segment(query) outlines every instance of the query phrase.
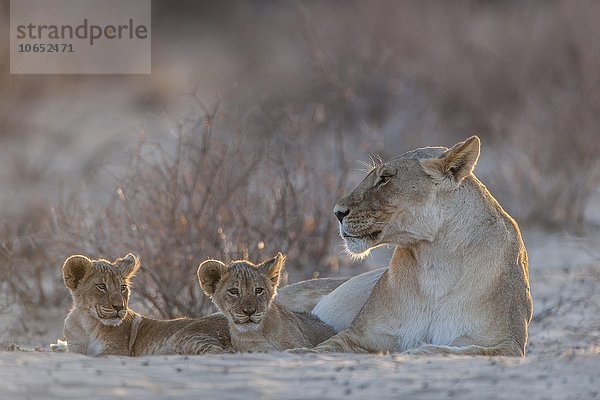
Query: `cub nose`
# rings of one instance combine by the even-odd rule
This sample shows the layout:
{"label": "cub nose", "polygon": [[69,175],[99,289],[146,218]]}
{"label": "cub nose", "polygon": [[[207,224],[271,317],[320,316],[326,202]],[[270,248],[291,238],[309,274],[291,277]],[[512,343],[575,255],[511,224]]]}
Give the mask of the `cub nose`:
{"label": "cub nose", "polygon": [[345,217],[349,214],[350,211],[347,209],[342,207],[336,206],[334,209],[334,213],[339,222],[341,223]]}
{"label": "cub nose", "polygon": [[243,308],[243,310],[244,314],[249,317],[255,314],[256,310],[256,308]]}
{"label": "cub nose", "polygon": [[123,310],[124,310],[124,306],[122,305],[113,305],[113,307],[115,310],[115,311],[119,312]]}

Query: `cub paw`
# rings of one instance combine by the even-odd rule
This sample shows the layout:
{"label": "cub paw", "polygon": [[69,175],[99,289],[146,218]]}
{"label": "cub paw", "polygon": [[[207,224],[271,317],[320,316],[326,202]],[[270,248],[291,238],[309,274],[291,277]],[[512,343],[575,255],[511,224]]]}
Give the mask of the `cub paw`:
{"label": "cub paw", "polygon": [[57,343],[51,343],[50,346],[51,351],[56,352],[68,352],[68,345],[67,341],[62,341],[64,340],[57,339]]}
{"label": "cub paw", "polygon": [[200,354],[217,354],[228,353],[233,352],[228,349],[224,349],[223,347],[216,345],[206,345],[197,353]]}

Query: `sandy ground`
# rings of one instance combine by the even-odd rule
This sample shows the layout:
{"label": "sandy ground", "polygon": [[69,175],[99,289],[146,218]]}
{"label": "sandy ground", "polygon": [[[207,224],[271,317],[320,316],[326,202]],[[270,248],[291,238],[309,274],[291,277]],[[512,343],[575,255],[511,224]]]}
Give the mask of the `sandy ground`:
{"label": "sandy ground", "polygon": [[107,399],[128,397],[134,399],[196,398],[241,399],[336,399],[349,397],[379,399],[417,398],[432,399],[446,398],[503,399],[581,399],[598,397],[600,386],[599,368],[600,358],[599,354],[564,355],[556,357],[529,357],[525,359],[450,357],[417,358],[399,355],[388,356],[320,355],[257,354],[185,357],[181,356],[138,358],[113,357],[94,359],[78,355],[62,354],[2,353],[0,357],[0,368],[2,381],[0,398],[73,399]]}
{"label": "sandy ground", "polygon": [[[527,358],[521,359],[474,357],[419,357],[400,355],[320,355],[258,354],[186,357],[180,356],[135,358],[115,357],[91,358],[79,355],[42,352],[0,351],[0,399],[137,398],[206,398],[210,395],[220,399],[270,398],[424,398],[573,399],[600,398],[600,240],[598,235],[590,235],[588,239],[577,239],[531,231],[524,234],[530,257],[530,268],[535,315],[531,325]],[[61,316],[53,313],[22,325],[28,328],[19,330],[19,324],[13,321],[13,328],[5,331],[0,341],[5,344],[13,342],[25,348],[45,347],[60,334]]]}

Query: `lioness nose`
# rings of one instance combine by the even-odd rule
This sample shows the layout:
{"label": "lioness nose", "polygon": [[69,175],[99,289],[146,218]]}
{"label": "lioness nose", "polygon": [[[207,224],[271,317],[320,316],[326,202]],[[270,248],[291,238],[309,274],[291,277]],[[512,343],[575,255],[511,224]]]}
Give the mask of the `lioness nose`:
{"label": "lioness nose", "polygon": [[339,221],[341,223],[345,217],[349,214],[349,210],[338,206],[337,205],[334,209],[334,213],[336,217]]}
{"label": "lioness nose", "polygon": [[122,305],[113,305],[113,307],[115,310],[115,311],[119,312],[123,310],[124,308],[124,306]]}

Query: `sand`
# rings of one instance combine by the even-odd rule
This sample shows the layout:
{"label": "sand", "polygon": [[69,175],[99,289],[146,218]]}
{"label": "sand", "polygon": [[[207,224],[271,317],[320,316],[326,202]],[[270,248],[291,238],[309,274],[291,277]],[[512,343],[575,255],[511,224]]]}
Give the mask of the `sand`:
{"label": "sand", "polygon": [[75,354],[27,353],[2,353],[0,359],[2,398],[77,399],[108,399],[115,398],[156,399],[175,398],[258,399],[334,399],[351,397],[370,399],[393,399],[417,397],[427,399],[452,398],[495,399],[580,399],[597,397],[600,389],[599,367],[600,357],[596,354],[571,354],[554,357],[530,357],[523,359],[468,357],[416,357],[400,355],[327,355],[253,354],[210,356],[180,356],[133,358],[117,357],[91,358]]}
{"label": "sand", "polygon": [[[585,399],[600,398],[600,276],[597,238],[576,239],[533,231],[524,236],[530,257],[530,268],[534,306],[534,320],[531,325],[527,357],[523,359],[496,357],[457,357],[390,355],[362,355],[340,354],[331,355],[253,354],[235,354],[203,356],[111,357],[92,358],[80,355],[29,351],[0,351],[0,399],[110,399],[114,398],[151,399],[179,398],[254,399],[328,399],[347,398],[372,399],[401,398],[516,399]],[[11,340],[22,347],[32,347],[40,341],[47,349],[51,340],[55,340],[60,322],[54,317],[39,320],[40,327],[50,324],[52,328],[29,331],[17,336],[14,329]]]}

